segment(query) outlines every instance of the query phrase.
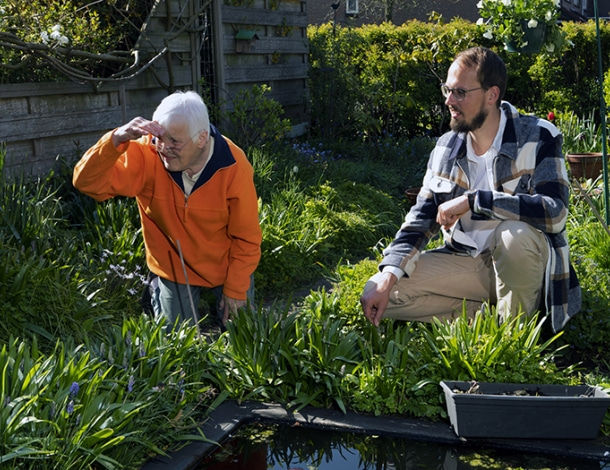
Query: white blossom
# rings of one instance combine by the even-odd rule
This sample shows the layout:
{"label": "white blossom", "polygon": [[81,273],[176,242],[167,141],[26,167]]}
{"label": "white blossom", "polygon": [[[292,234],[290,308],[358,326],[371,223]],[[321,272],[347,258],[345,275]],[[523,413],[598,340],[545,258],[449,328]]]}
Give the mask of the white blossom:
{"label": "white blossom", "polygon": [[478,18],[477,22],[475,23],[478,25],[483,25],[485,21],[483,18]]}
{"label": "white blossom", "polygon": [[537,27],[538,25],[538,21],[534,19],[530,19],[527,24],[528,28],[532,29]]}
{"label": "white blossom", "polygon": [[57,30],[53,29],[50,35],[50,38],[54,40],[58,40],[61,36],[61,32]]}
{"label": "white blossom", "polygon": [[491,30],[487,30],[483,35],[484,38],[489,39],[493,39],[493,35]]}
{"label": "white blossom", "polygon": [[[65,36],[61,34],[61,25],[57,24],[52,27],[51,32],[49,36],[52,40],[56,41],[59,45],[65,46],[69,43],[69,39]],[[44,38],[43,41],[44,43]]]}
{"label": "white blossom", "polygon": [[46,31],[42,31],[40,34],[43,44],[48,44],[49,41],[49,37],[47,32]]}

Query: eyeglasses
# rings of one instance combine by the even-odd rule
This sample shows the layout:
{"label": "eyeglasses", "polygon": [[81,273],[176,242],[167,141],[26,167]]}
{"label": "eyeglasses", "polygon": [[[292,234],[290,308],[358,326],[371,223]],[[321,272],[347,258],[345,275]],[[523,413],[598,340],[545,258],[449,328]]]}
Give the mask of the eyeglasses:
{"label": "eyeglasses", "polygon": [[466,98],[466,94],[469,92],[485,88],[483,87],[479,87],[466,90],[459,88],[450,88],[443,83],[440,87],[442,93],[445,98],[448,98],[451,93],[457,102],[462,102]]}
{"label": "eyeglasses", "polygon": [[154,137],[153,142],[158,148],[162,144],[165,149],[170,150],[178,154],[190,141],[190,140],[186,142],[182,143],[170,137],[169,138],[161,137]]}

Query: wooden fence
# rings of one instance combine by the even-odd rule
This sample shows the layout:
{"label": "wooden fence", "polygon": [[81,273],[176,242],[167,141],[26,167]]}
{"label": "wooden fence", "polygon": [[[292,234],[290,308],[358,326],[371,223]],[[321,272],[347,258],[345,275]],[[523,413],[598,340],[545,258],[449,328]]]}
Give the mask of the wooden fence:
{"label": "wooden fence", "polygon": [[29,177],[44,174],[54,167],[58,158],[70,161],[79,157],[83,150],[89,147],[105,132],[138,115],[150,117],[159,101],[171,91],[181,87],[191,88],[197,84],[197,60],[184,61],[181,57],[190,55],[193,48],[190,32],[175,35],[169,26],[181,15],[194,15],[194,4],[185,10],[180,0],[168,0],[167,8],[156,8],[153,13],[140,50],[144,58],[154,57],[167,47],[166,52],[148,68],[129,79],[105,82],[98,84],[79,84],[71,82],[14,84],[0,85],[0,142],[4,142],[6,153],[4,168],[5,174],[22,173]]}
{"label": "wooden fence", "polygon": [[58,157],[70,161],[77,159],[83,151],[97,141],[103,133],[138,115],[150,116],[159,100],[168,94],[166,90],[158,86],[141,87],[134,83],[116,85],[103,87],[99,92],[93,92],[90,86],[67,83],[7,85],[0,87],[0,108],[4,111],[0,117],[0,140],[6,144],[6,156],[4,166],[6,174],[22,173],[33,176],[44,174],[54,167]]}
{"label": "wooden fence", "polygon": [[220,11],[222,28],[221,37],[217,38],[218,56],[223,57],[223,65],[219,70],[219,80],[222,85],[224,96],[228,101],[227,109],[231,109],[231,99],[241,90],[255,84],[268,84],[271,88],[270,97],[282,104],[286,114],[297,128],[305,126],[308,120],[308,53],[307,30],[308,22],[305,2],[301,0],[255,0],[251,7],[241,7],[222,5]]}
{"label": "wooden fence", "polygon": [[[201,26],[207,14],[213,19],[214,62],[211,66],[215,84],[222,93],[221,103],[229,113],[232,108],[231,100],[240,89],[257,84],[269,84],[273,91],[271,96],[283,105],[287,116],[293,120],[296,128],[305,128],[307,120],[307,63],[308,49],[306,41],[307,19],[303,0],[282,0],[277,10],[258,2],[251,8],[225,6],[215,0],[205,9],[206,0],[167,0],[159,3],[150,20],[142,52],[152,57],[167,49],[148,69],[130,79],[93,86],[69,82],[13,84],[0,85],[0,141],[5,147],[4,173],[10,175],[20,173],[35,176],[45,174],[55,166],[58,158],[71,162],[75,160],[105,132],[136,116],[150,117],[161,99],[177,89],[199,89],[202,72],[201,42],[205,40]],[[247,36],[255,31],[249,50],[240,49],[240,31]],[[188,23],[193,27],[175,28]]]}

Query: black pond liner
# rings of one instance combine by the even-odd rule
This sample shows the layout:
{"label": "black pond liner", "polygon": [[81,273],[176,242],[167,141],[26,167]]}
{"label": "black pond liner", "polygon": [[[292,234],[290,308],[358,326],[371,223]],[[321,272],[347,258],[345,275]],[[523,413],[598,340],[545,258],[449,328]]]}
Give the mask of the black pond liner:
{"label": "black pond liner", "polygon": [[[505,451],[509,454],[531,454],[531,458],[543,456],[562,459],[564,463],[578,461],[578,466],[555,467],[563,469],[599,469],[610,470],[610,448],[595,440],[505,439],[460,439],[446,422],[433,423],[425,421],[393,416],[382,416],[378,417],[309,407],[294,413],[279,405],[251,402],[239,404],[233,401],[224,403],[215,410],[201,426],[201,430],[210,442],[194,442],[167,457],[158,457],[145,464],[141,470],[184,470],[205,469],[203,461],[219,449],[228,449],[231,436],[237,434],[239,428],[254,423],[262,423],[268,425],[287,425],[291,429],[305,429],[320,433],[324,431],[341,432],[350,439],[360,436],[382,436],[394,441],[393,446],[400,440],[412,441],[408,445],[436,444],[437,449],[441,444],[455,453],[479,450],[492,451]],[[473,468],[483,469],[491,468],[482,463],[479,467],[465,466],[458,459],[459,466],[433,467],[448,470],[459,470]],[[410,465],[406,467],[378,467],[382,469],[414,468]],[[347,470],[336,465],[327,469]],[[253,466],[247,466],[243,469],[258,470]],[[292,466],[307,469],[306,464]],[[229,470],[236,467],[216,467]],[[363,470],[377,467],[359,467]]]}

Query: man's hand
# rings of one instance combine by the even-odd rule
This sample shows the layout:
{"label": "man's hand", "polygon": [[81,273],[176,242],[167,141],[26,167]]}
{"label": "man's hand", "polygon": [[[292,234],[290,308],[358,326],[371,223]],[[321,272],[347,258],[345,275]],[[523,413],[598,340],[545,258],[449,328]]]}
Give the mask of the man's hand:
{"label": "man's hand", "polygon": [[397,277],[391,273],[387,272],[375,277],[376,281],[369,280],[365,286],[363,294],[360,299],[361,305],[365,316],[375,327],[379,325],[389,301],[390,293],[392,288],[397,281]]}
{"label": "man's hand", "polygon": [[223,294],[219,304],[222,314],[222,324],[225,326],[230,316],[237,312],[238,309],[247,307],[247,300],[238,300],[227,296]]}
{"label": "man's hand", "polygon": [[147,120],[141,117],[137,117],[115,130],[112,135],[112,141],[115,147],[117,147],[121,144],[131,140],[135,140],[145,135],[151,134],[157,137],[161,137],[165,131],[157,122]]}
{"label": "man's hand", "polygon": [[462,195],[449,201],[445,202],[438,207],[438,211],[436,221],[447,230],[463,215],[470,209],[467,195]]}

